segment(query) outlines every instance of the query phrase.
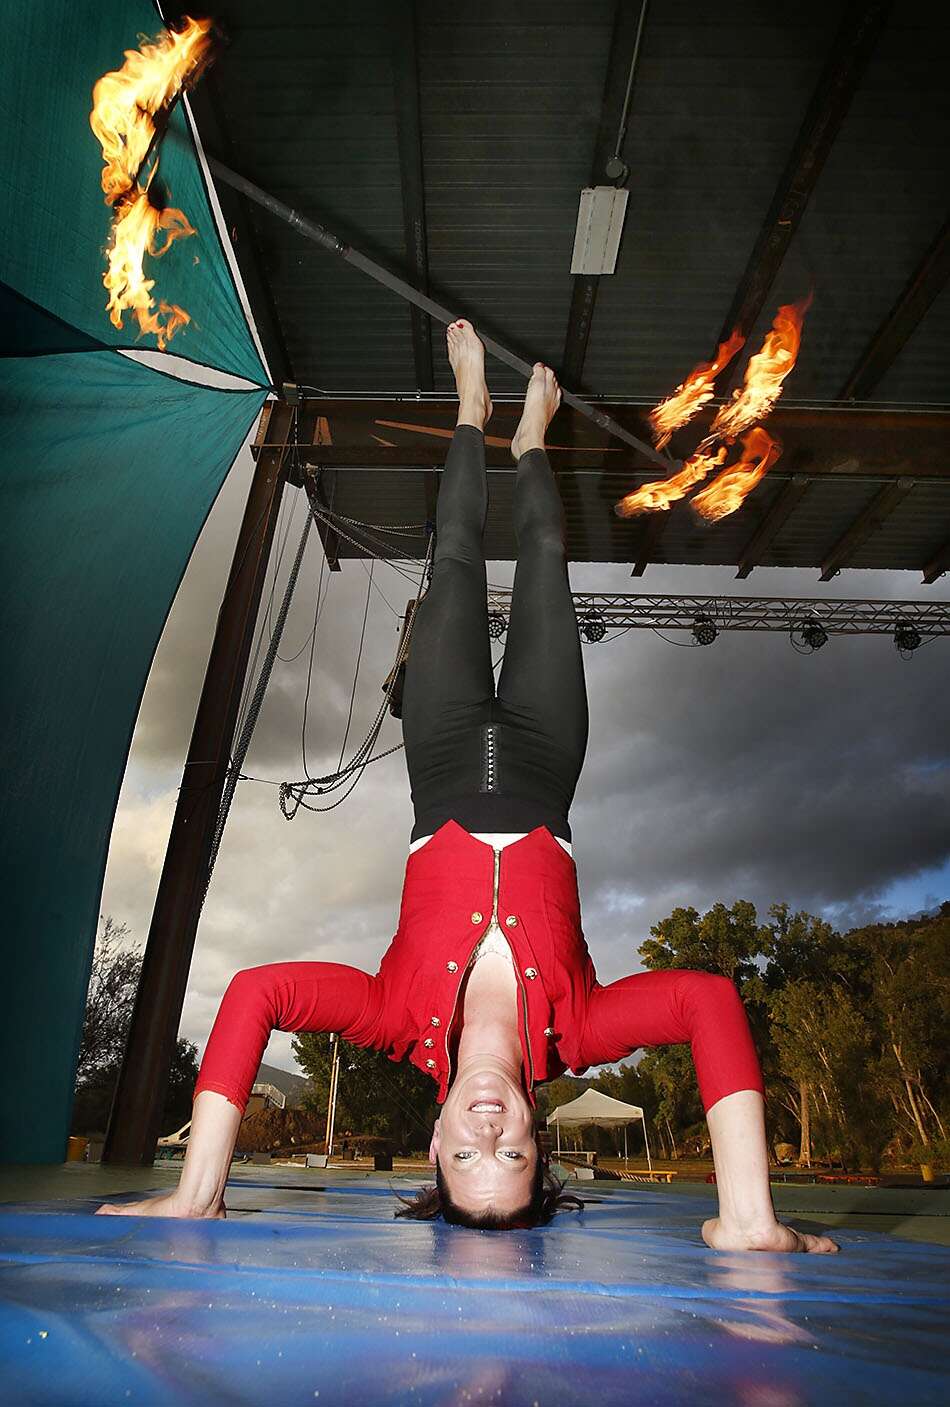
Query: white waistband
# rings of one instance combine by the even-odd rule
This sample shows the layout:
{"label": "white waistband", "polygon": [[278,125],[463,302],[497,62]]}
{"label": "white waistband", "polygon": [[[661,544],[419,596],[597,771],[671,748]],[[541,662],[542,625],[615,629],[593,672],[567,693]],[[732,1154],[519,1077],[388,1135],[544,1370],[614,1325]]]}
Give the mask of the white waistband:
{"label": "white waistband", "polygon": [[[471,833],[474,838],[497,849],[502,849],[511,844],[524,838],[527,833]],[[415,853],[430,841],[434,837],[430,835],[419,839],[411,843],[409,849],[410,854]],[[553,837],[569,856],[573,855],[571,843],[559,837]]]}

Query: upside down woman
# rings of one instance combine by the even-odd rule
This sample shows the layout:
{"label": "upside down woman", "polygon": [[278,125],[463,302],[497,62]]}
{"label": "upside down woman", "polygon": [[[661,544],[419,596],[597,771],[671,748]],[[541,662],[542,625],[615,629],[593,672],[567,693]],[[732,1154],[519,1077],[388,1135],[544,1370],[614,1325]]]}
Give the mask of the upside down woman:
{"label": "upside down woman", "polygon": [[638,973],[603,987],[598,981],[582,932],[568,813],[586,750],[588,717],[581,648],[566,567],[561,500],[544,449],[545,433],[561,397],[554,374],[536,365],[511,449],[517,465],[513,507],[518,554],[504,664],[495,689],[489,640],[483,535],[488,501],[483,431],[492,410],[484,375],[484,350],[470,323],[458,322],[448,330],[448,351],[461,403],[439,495],[432,584],[416,612],[403,697],[403,731],[415,816],[398,928],[376,975],[324,962],[274,964],[237,973],[226,992],[202,1061],[185,1164],[177,1190],[149,1201],[100,1208],[114,1214],[208,1217],[225,1216],[224,1190],[239,1125],[271,1030],[339,1032],[349,1042],[410,1060],[436,1080],[441,1108],[429,1148],[437,1182],[396,1214],[500,1230],[546,1223],[568,1199],[543,1163],[533,1123],[534,1088],[564,1072],[621,1060],[642,1046],[690,1042],[714,1153],[720,1214],[703,1225],[705,1242],[716,1249],[829,1252],[838,1248],[827,1238],[798,1233],[776,1221],[769,1188],[762,1077],[743,1008],[733,984],[723,977],[685,970]]}

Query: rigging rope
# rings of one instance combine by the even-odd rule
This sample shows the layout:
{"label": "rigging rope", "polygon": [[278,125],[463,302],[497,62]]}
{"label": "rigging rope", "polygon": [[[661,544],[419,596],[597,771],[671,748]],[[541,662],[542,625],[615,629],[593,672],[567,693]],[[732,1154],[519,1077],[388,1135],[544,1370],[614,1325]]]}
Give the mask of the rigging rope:
{"label": "rigging rope", "polygon": [[[325,812],[336,808],[350,795],[369,763],[381,760],[402,748],[402,742],[380,754],[371,755],[382,727],[401,666],[407,657],[412,630],[410,622],[401,639],[394,666],[387,682],[382,703],[364,740],[346,765],[341,764],[335,772],[319,777],[308,775],[302,780],[282,783],[278,795],[281,812],[288,821],[293,820],[301,808],[315,812]],[[416,608],[424,595],[435,537],[430,535],[414,602]],[[314,805],[308,798],[324,796],[345,788],[341,797],[325,806]],[[315,507],[311,495],[311,504],[316,516],[323,516],[329,524],[330,518]],[[333,522],[334,531],[340,531]]]}

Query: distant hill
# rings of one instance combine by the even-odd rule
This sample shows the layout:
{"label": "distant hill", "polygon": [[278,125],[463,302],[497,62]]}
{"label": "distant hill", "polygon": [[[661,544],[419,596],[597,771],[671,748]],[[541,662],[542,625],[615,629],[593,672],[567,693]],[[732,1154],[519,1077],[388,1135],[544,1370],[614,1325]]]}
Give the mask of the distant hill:
{"label": "distant hill", "polygon": [[256,1077],[256,1082],[271,1084],[285,1095],[288,1107],[297,1107],[301,1104],[303,1096],[309,1082],[304,1076],[290,1072],[262,1063]]}

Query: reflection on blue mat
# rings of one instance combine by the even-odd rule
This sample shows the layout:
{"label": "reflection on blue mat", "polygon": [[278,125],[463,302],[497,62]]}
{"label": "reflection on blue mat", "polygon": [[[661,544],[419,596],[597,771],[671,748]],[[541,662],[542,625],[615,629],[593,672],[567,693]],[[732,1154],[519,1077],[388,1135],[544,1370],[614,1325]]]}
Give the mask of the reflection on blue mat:
{"label": "reflection on blue mat", "polygon": [[4,1403],[290,1404],[540,1404],[741,1404],[756,1407],[895,1402],[915,1405],[950,1401],[946,1356],[950,1251],[875,1235],[845,1233],[839,1257],[714,1254],[703,1247],[697,1232],[709,1202],[645,1189],[594,1191],[583,1215],[559,1217],[546,1229],[500,1234],[393,1220],[389,1189],[356,1184],[326,1190],[241,1181],[229,1199],[238,1213],[225,1224],[93,1217],[86,1202],[0,1208],[0,1353]]}

